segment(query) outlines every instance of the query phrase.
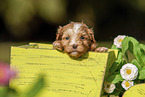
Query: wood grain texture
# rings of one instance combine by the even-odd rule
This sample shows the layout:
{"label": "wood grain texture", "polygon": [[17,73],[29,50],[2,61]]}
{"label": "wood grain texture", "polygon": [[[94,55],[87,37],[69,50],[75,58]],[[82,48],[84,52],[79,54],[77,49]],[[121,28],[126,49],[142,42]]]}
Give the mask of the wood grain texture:
{"label": "wood grain texture", "polygon": [[17,91],[20,92],[24,91],[29,88],[32,84],[33,81],[37,79],[39,74],[43,74],[45,75],[47,84],[46,83],[44,90],[37,96],[40,97],[91,97],[100,97],[101,95],[102,87],[105,75],[106,74],[107,76],[108,70],[108,69],[116,59],[114,52],[115,51],[106,52],[108,53],[103,53],[89,52],[80,58],[76,60],[72,59],[67,55],[64,53],[52,49],[52,45],[42,44],[29,44],[31,45],[23,46],[12,46],[11,49],[11,67],[19,70],[19,74],[17,79],[13,80],[10,81],[10,87],[18,88],[17,89]]}
{"label": "wood grain texture", "polygon": [[123,97],[145,97],[145,83],[141,84],[138,84],[132,87],[124,93]]}

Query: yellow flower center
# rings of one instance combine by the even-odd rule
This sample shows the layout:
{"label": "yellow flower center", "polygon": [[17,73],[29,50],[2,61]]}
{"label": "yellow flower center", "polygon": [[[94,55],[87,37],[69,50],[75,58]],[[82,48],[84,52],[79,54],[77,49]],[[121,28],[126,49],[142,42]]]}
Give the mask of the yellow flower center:
{"label": "yellow flower center", "polygon": [[117,41],[122,42],[123,39],[120,39]]}
{"label": "yellow flower center", "polygon": [[126,72],[127,74],[131,74],[131,69],[127,69]]}
{"label": "yellow flower center", "polygon": [[126,88],[127,87],[131,86],[130,85],[130,84],[127,80],[125,83]]}
{"label": "yellow flower center", "polygon": [[4,73],[3,70],[0,69],[0,79],[4,77]]}

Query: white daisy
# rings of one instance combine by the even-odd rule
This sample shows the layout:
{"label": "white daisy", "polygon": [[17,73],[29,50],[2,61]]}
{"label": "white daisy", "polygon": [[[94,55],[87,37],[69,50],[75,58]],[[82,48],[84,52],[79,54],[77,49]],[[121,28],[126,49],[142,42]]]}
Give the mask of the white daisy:
{"label": "white daisy", "polygon": [[115,86],[115,85],[108,82],[105,82],[104,85],[104,91],[107,93],[112,93],[116,87]]}
{"label": "white daisy", "polygon": [[121,85],[122,85],[122,87],[126,90],[127,90],[135,84],[133,83],[135,82],[131,81],[124,80]]}
{"label": "white daisy", "polygon": [[114,46],[115,44],[117,48],[122,48],[122,40],[127,36],[123,35],[118,35],[114,40]]}
{"label": "white daisy", "polygon": [[130,63],[126,63],[128,64],[123,65],[121,69],[120,68],[120,73],[123,79],[128,80],[135,80],[137,78],[138,74],[138,68],[134,65]]}

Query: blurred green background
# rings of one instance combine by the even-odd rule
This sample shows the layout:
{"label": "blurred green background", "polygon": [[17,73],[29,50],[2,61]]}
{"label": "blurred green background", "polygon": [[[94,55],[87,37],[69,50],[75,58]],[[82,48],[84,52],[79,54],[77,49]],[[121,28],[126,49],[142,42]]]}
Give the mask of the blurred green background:
{"label": "blurred green background", "polygon": [[9,62],[10,50],[10,46],[13,45],[19,45],[26,44],[29,42],[39,42],[52,43],[55,39],[56,31],[59,25],[63,26],[67,24],[71,21],[83,22],[87,24],[89,28],[93,27],[95,34],[95,38],[101,46],[111,47],[113,39],[118,35],[121,34],[132,36],[136,38],[137,40],[145,42],[144,41],[145,33],[145,0],[0,0],[0,56],[0,60],[7,62]]}

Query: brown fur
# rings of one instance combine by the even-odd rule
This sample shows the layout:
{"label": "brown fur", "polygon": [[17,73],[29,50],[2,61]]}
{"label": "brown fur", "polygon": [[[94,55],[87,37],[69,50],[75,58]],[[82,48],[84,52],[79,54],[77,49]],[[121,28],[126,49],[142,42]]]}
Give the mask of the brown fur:
{"label": "brown fur", "polygon": [[[56,38],[56,40],[53,44],[55,49],[62,51],[66,53],[71,57],[73,58],[77,58],[79,57],[88,51],[95,51],[104,52],[106,51],[106,47],[105,49],[100,48],[96,49],[97,45],[96,40],[95,42],[94,34],[93,30],[88,28],[86,25],[87,24],[76,22],[72,22],[62,27],[60,25],[57,31]],[[81,25],[76,32],[75,32],[74,28],[75,24]]]}

